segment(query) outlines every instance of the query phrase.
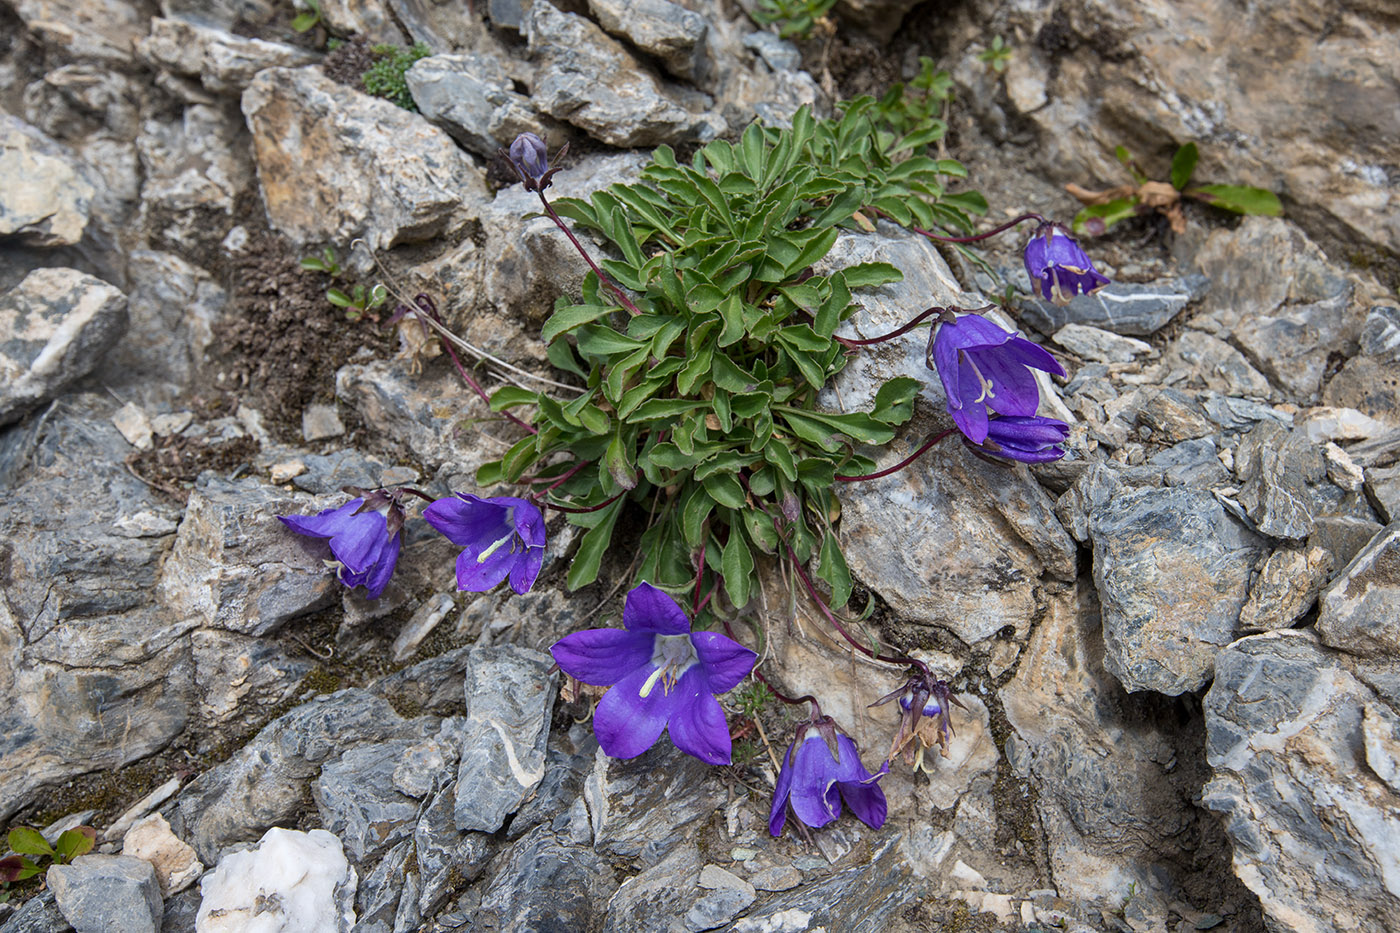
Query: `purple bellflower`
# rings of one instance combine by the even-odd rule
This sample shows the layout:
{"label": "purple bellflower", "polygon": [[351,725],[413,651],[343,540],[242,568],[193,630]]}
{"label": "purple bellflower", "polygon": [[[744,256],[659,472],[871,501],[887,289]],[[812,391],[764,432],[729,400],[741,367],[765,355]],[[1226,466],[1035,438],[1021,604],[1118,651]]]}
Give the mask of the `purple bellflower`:
{"label": "purple bellflower", "polygon": [[1066,423],[1055,419],[1037,416],[1026,417],[1016,416],[1003,416],[990,419],[987,437],[980,449],[997,457],[1031,463],[1052,461],[1064,457],[1065,451],[1061,445],[1068,439],[1069,428]]}
{"label": "purple bellflower", "polygon": [[932,770],[924,765],[924,751],[937,745],[942,756],[947,757],[948,743],[953,734],[950,712],[952,706],[967,709],[953,694],[946,681],[935,679],[925,671],[913,675],[902,687],[872,703],[871,707],[883,705],[897,699],[902,710],[900,724],[889,753],[889,761],[902,752],[906,762],[917,769]]}
{"label": "purple bellflower", "polygon": [[[550,186],[552,177],[558,169],[550,169],[546,143],[537,134],[526,132],[518,135],[508,150],[501,149],[501,155],[514,170],[526,189],[530,191],[543,191]],[[564,156],[568,148],[566,143],[556,155],[556,161]]]}
{"label": "purple bellflower", "polygon": [[1040,399],[1032,368],[1064,376],[1065,371],[1049,352],[1013,331],[1007,331],[983,317],[972,314],[961,314],[951,319],[946,316],[931,336],[928,355],[942,382],[947,399],[947,409],[959,430],[974,444],[981,445],[989,435],[988,408],[1002,415],[1027,418],[1035,415]]}
{"label": "purple bellflower", "polygon": [[1035,232],[1024,251],[1024,263],[1034,291],[1043,299],[1064,306],[1078,293],[1090,294],[1109,284],[1110,280],[1096,270],[1088,256],[1075,240],[1054,224],[1044,224]]}
{"label": "purple bellflower", "polygon": [[325,510],[314,516],[287,515],[278,517],[289,528],[302,535],[328,539],[334,560],[326,563],[338,569],[338,579],[345,585],[352,588],[364,585],[368,599],[375,600],[382,594],[395,569],[401,546],[401,531],[405,517],[398,490],[365,490],[346,486],[345,491],[357,497],[339,508]]}
{"label": "purple bellflower", "polygon": [[716,695],[730,691],[750,673],[757,658],[754,652],[717,632],[692,632],[685,613],[668,594],[646,582],[627,593],[623,615],[624,629],[595,629],[573,633],[555,643],[550,650],[562,671],[584,683],[610,687],[599,702],[594,717],[595,734],[605,754],[615,758],[634,758],[650,748],[667,728],[676,748],[710,764],[730,764],[733,750],[728,725]]}
{"label": "purple bellflower", "polygon": [[851,739],[838,731],[830,717],[823,716],[798,727],[795,738],[785,754],[775,789],[769,824],[772,836],[780,836],[786,823],[789,805],[799,821],[816,829],[840,817],[842,799],[859,820],[876,830],[883,824],[887,815],[887,802],[883,791],[876,782],[888,772],[888,763],[873,775],[862,764],[857,747]]}
{"label": "purple bellflower", "polygon": [[464,548],[456,563],[458,590],[480,592],[489,590],[508,578],[515,593],[524,594],[530,590],[542,566],[546,541],[545,524],[540,510],[527,500],[511,497],[482,498],[468,493],[437,500],[424,509],[423,518],[453,543]]}

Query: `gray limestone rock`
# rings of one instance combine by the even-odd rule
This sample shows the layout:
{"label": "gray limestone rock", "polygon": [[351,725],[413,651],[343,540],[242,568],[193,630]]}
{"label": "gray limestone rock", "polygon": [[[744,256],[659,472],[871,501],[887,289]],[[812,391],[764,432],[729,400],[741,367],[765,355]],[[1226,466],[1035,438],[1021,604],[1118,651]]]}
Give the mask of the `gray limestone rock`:
{"label": "gray limestone rock", "polygon": [[1209,492],[1183,487],[1132,491],[1110,499],[1090,513],[1089,532],[1094,548],[1094,577],[1102,603],[1106,666],[1128,691],[1149,690],[1174,695],[1201,688],[1210,678],[1215,654],[1233,640],[1240,610],[1246,600],[1252,569],[1264,548],[1257,537],[1228,516]]}
{"label": "gray limestone rock", "polygon": [[1186,378],[1177,384],[1177,388],[1202,388],[1229,396],[1268,400],[1272,396],[1273,390],[1268,380],[1252,366],[1238,350],[1214,336],[1194,330],[1187,330],[1169,345],[1163,355],[1164,361],[1171,370],[1183,372]]}
{"label": "gray limestone rock", "polygon": [[555,135],[536,112],[528,97],[515,91],[511,75],[504,63],[493,56],[482,54],[432,55],[415,63],[404,76],[418,110],[427,118],[440,125],[459,142],[475,153],[488,159],[495,159],[498,148],[507,147],[519,133],[528,131],[547,139]]}
{"label": "gray limestone rock", "polygon": [[1153,455],[1148,460],[1148,465],[1163,469],[1162,478],[1165,485],[1172,486],[1188,485],[1200,488],[1211,488],[1226,484],[1230,478],[1220,459],[1215,443],[1212,438],[1200,438],[1180,442]]}
{"label": "gray limestone rock", "polygon": [[[387,0],[394,16],[413,42],[423,42],[435,55],[478,49],[486,45],[498,44],[490,27],[490,22],[477,11],[477,16],[467,15],[472,8],[466,0]],[[493,12],[490,19],[494,20],[494,5],[487,3]]]}
{"label": "gray limestone rock", "polygon": [[287,819],[303,807],[312,780],[324,764],[361,743],[380,743],[396,739],[415,741],[423,738],[429,723],[399,717],[387,701],[359,689],[351,689],[318,698],[295,708],[266,726],[256,737],[226,761],[203,773],[180,792],[170,817],[174,831],[193,845],[204,864],[216,864],[222,847],[257,837],[267,828]]}
{"label": "gray limestone rock", "polygon": [[551,116],[570,123],[610,146],[628,148],[695,139],[703,142],[715,135],[715,128],[682,106],[673,93],[654,79],[622,45],[581,16],[561,12],[545,0],[539,0],[530,9],[528,34],[530,51],[540,69],[532,91],[532,102]]}
{"label": "gray limestone rock", "polygon": [[80,933],[105,933],[114,929],[134,933],[160,933],[163,914],[163,904],[153,865],[145,860],[128,856],[89,854],[75,859],[71,864],[51,866],[46,875],[47,883],[53,889],[56,902],[64,917]]}
{"label": "gray limestone rock", "polygon": [[248,134],[233,101],[220,101],[213,103],[196,103],[183,109],[178,119],[167,120],[152,116],[145,121],[137,145],[143,171],[141,219],[151,229],[153,241],[186,251],[209,249],[221,242],[233,224],[234,202],[253,180],[253,170],[248,154]]}
{"label": "gray limestone rock", "polygon": [[1400,362],[1400,307],[1377,305],[1370,309],[1362,326],[1359,342],[1360,352],[1384,362]]}
{"label": "gray limestone rock", "polygon": [[408,875],[407,863],[413,848],[412,840],[404,840],[385,853],[373,869],[361,879],[357,888],[355,904],[356,922],[349,933],[393,933],[402,895],[413,896],[406,888]]}
{"label": "gray limestone rock", "polygon": [[[403,36],[395,24],[387,0],[320,0],[320,9],[327,25],[334,35],[360,35],[374,43],[403,45]],[[298,8],[305,7],[304,0],[296,3]]]}
{"label": "gray limestone rock", "polygon": [[151,5],[127,0],[16,0],[8,4],[39,39],[69,59],[94,59],[115,67],[131,66],[134,43],[148,33]]}
{"label": "gray limestone rock", "polygon": [[1144,402],[1137,412],[1138,422],[1150,430],[1155,441],[1167,444],[1203,437],[1213,431],[1202,410],[1190,396],[1171,388],[1163,388]]}
{"label": "gray limestone rock", "polygon": [[68,148],[16,117],[0,112],[0,236],[16,238],[22,242],[45,247],[75,244],[82,240],[92,215],[93,203],[103,190],[100,177],[89,167],[77,159]]}
{"label": "gray limestone rock", "polygon": [[128,324],[127,297],[114,286],[68,267],[32,271],[15,289],[0,297],[0,425],[7,424],[48,401],[97,366],[104,352],[121,337]]}
{"label": "gray limestone rock", "polygon": [[756,896],[752,889],[747,891],[732,887],[712,890],[697,898],[685,916],[685,927],[692,933],[699,933],[722,926],[730,921],[754,902]]}
{"label": "gray limestone rock", "polygon": [[549,930],[586,930],[596,928],[601,920],[608,900],[618,886],[611,867],[590,848],[572,845],[544,827],[540,827],[520,839],[502,855],[482,893],[480,906],[471,924],[471,929],[489,933],[531,933]]}
{"label": "gray limestone rock", "polygon": [[482,174],[441,130],[388,101],[368,96],[333,82],[315,68],[264,70],[256,76],[242,96],[242,107],[250,132],[264,202],[271,224],[295,242],[345,242],[363,236],[373,250],[431,238],[454,228],[484,195]]}
{"label": "gray limestone rock", "polygon": [[348,857],[357,865],[371,863],[384,852],[412,834],[418,817],[419,802],[401,792],[395,787],[394,774],[405,752],[413,743],[407,739],[359,746],[346,750],[339,758],[325,763],[318,778],[312,785],[312,794],[321,817],[323,827],[341,839]]}
{"label": "gray limestone rock", "polygon": [[243,38],[219,29],[205,27],[179,19],[156,18],[151,21],[151,33],[137,44],[137,54],[151,64],[182,75],[198,78],[205,88],[217,92],[241,92],[259,71],[272,67],[294,67],[308,64],[319,58],[317,54],[306,49],[255,38]]}
{"label": "gray limestone rock", "polygon": [[341,503],[308,502],[253,478],[231,482],[207,473],[195,484],[171,554],[162,569],[158,594],[163,603],[180,616],[206,626],[258,637],[272,633],[292,618],[329,604],[338,593],[339,584],[322,562],[331,555],[323,540],[297,535],[276,519],[278,515],[312,513]]}
{"label": "gray limestone rock", "polygon": [[611,759],[599,750],[592,770],[584,784],[584,797],[593,826],[594,848],[605,856],[637,860],[645,868],[664,859],[691,831],[691,824],[710,817],[725,799],[724,789],[712,777],[714,772],[697,759],[678,751],[665,739],[642,755],[630,760]]}
{"label": "gray limestone rock", "polygon": [[701,869],[701,857],[695,845],[678,845],[659,863],[625,880],[609,900],[602,933],[631,933],[638,930],[655,931],[659,933],[680,933],[685,929],[682,919],[698,895],[693,885]]}
{"label": "gray limestone rock", "polygon": [[448,784],[428,801],[414,830],[413,840],[420,882],[417,908],[423,917],[431,917],[441,909],[449,897],[463,882],[476,880],[499,849],[499,844],[491,834],[476,832],[462,832],[455,824],[455,785]]}
{"label": "gray limestone rock", "polygon": [[455,817],[459,830],[496,832],[510,814],[516,811],[544,777],[545,751],[557,680],[548,673],[553,661],[546,655],[513,646],[476,648],[469,656],[464,689],[467,713],[457,732],[459,757]]}
{"label": "gray limestone rock", "polygon": [[1249,597],[1240,612],[1239,630],[1245,634],[1290,627],[1312,608],[1333,567],[1332,553],[1321,547],[1308,548],[1280,548],[1271,553],[1264,563],[1251,587]]}
{"label": "gray limestone rock", "polygon": [[599,24],[606,32],[625,39],[642,52],[655,57],[673,74],[683,79],[703,84],[713,67],[706,49],[707,24],[703,16],[669,0],[589,0],[589,8]]}
{"label": "gray limestone rock", "polygon": [[24,902],[0,926],[0,933],[68,933],[74,929],[58,908],[52,888],[47,888]]}
{"label": "gray limestone rock", "polygon": [[1324,377],[1332,360],[1338,357],[1352,357],[1356,352],[1360,327],[1359,309],[1352,307],[1347,292],[1321,302],[1283,308],[1273,316],[1250,317],[1243,320],[1234,333],[1237,343],[1265,374],[1286,390],[1292,399],[1304,402],[1315,400],[1321,391]]}
{"label": "gray limestone rock", "polygon": [[1395,852],[1400,851],[1400,823],[1394,816],[1400,797],[1393,782],[1400,759],[1400,716],[1344,665],[1342,656],[1320,647],[1308,631],[1283,631],[1242,639],[1217,657],[1215,682],[1204,701],[1208,759],[1215,773],[1202,792],[1203,805],[1220,813],[1234,848],[1234,871],[1259,898],[1271,927],[1335,933],[1345,930],[1394,928],[1400,924],[1400,887],[1394,877]]}
{"label": "gray limestone rock", "polygon": [[1323,643],[1353,655],[1392,658],[1400,654],[1400,551],[1400,523],[1392,523],[1373,539],[1338,575],[1320,595],[1317,631]]}
{"label": "gray limestone rock", "polygon": [[1056,343],[1086,360],[1108,363],[1128,363],[1152,351],[1151,345],[1143,341],[1117,334],[1084,324],[1070,323],[1060,328],[1052,337]]}
{"label": "gray limestone rock", "polygon": [[1205,293],[1211,284],[1204,275],[1190,275],[1178,279],[1149,283],[1112,283],[1093,295],[1076,295],[1068,305],[1060,306],[1036,298],[1022,303],[1020,320],[1049,337],[1070,324],[1088,325],[1120,335],[1147,336],[1162,328],[1190,303]]}
{"label": "gray limestone rock", "polygon": [[1320,518],[1337,517],[1373,520],[1374,514],[1361,495],[1338,488],[1328,477],[1327,462],[1322,447],[1310,442],[1305,431],[1289,429],[1277,423],[1264,422],[1243,438],[1235,453],[1235,473],[1243,485],[1238,499],[1262,533],[1276,537],[1296,540],[1310,536]]}
{"label": "gray limestone rock", "polygon": [[[1212,320],[1235,331],[1248,352],[1254,352],[1255,336],[1270,331],[1293,344],[1261,348],[1263,355],[1307,353],[1306,341],[1335,330],[1342,322],[1317,319],[1310,325],[1295,319],[1293,329],[1286,323],[1291,312],[1304,310],[1289,306],[1334,305],[1333,318],[1345,317],[1346,299],[1352,289],[1346,278],[1339,274],[1319,247],[1295,225],[1281,219],[1258,216],[1244,218],[1238,228],[1212,230],[1193,261],[1214,283],[1202,306]],[[1356,325],[1348,325],[1354,342]]]}

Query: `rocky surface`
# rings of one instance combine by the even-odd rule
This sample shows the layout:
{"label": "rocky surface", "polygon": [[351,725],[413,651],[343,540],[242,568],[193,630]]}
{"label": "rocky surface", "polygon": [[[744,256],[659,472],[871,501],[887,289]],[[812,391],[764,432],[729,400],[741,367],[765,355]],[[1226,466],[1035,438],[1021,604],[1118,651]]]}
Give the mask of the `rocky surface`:
{"label": "rocky surface", "polygon": [[[11,826],[96,826],[100,847],[0,905],[0,933],[103,929],[409,930],[732,931],[1069,929],[1082,933],[1389,929],[1400,925],[1400,674],[1395,667],[1400,499],[1400,233],[1394,208],[1398,21],[1380,4],[1294,0],[1240,11],[1209,3],[846,0],[796,44],[713,2],[321,0],[321,24],[297,34],[290,19],[309,5],[268,0],[0,0],[0,693],[0,816]],[[768,702],[752,717],[727,697],[736,763],[711,769],[662,741],[627,762],[602,754],[587,719],[593,696],[552,671],[545,649],[563,633],[616,622],[625,559],[577,594],[562,586],[578,538],[555,517],[541,583],[528,595],[458,593],[452,567],[458,549],[410,520],[396,578],[376,602],[337,585],[326,542],[292,535],[275,516],[338,506],[345,486],[411,483],[434,495],[475,488],[474,473],[520,437],[461,383],[444,351],[413,319],[388,324],[394,305],[429,294],[484,384],[557,378],[536,335],[560,296],[577,296],[588,266],[495,157],[522,130],[570,147],[549,194],[574,198],[637,177],[651,146],[710,140],[909,79],[927,54],[954,82],[945,155],[965,162],[998,219],[1024,207],[1066,221],[1078,206],[1059,186],[1108,187],[1128,180],[1112,149],[1123,143],[1147,174],[1163,178],[1177,145],[1199,143],[1198,180],[1264,185],[1281,194],[1285,217],[1236,219],[1189,203],[1183,233],[1145,216],[1085,245],[1115,283],[1067,305],[1014,301],[999,320],[1049,347],[1070,377],[1042,381],[1043,413],[1071,424],[1065,459],[1031,468],[982,462],[951,437],[905,471],[841,489],[839,531],[856,584],[853,626],[930,664],[958,696],[948,746],[882,777],[891,815],[879,831],[847,817],[811,835],[768,833],[772,785],[796,719]],[[816,693],[877,769],[897,728],[897,706],[868,707],[905,674],[852,652],[774,566],[760,596],[766,669],[783,690]],[[978,307],[1004,287],[959,254],[883,222],[844,232],[818,274],[861,260],[895,263],[905,280],[857,292],[846,337],[878,335],[933,304]],[[911,374],[927,385],[882,467],[950,425],[920,330],[853,357],[821,401],[830,411],[867,409],[881,380]],[[359,80],[373,42],[420,42],[432,51],[405,76],[417,113],[368,94]],[[394,295],[353,322],[325,301],[325,289],[381,281]],[[988,266],[1021,285],[1020,237],[988,246]],[[333,274],[297,270],[327,245],[345,268]],[[1013,50],[1003,72],[978,57],[996,34]],[[759,644],[755,616],[735,619],[738,637]]]}

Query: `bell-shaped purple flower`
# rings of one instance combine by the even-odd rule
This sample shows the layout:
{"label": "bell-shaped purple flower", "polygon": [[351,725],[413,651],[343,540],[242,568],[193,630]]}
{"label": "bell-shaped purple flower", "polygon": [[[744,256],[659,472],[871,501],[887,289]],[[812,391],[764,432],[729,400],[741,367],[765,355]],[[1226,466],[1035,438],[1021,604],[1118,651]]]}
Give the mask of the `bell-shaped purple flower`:
{"label": "bell-shaped purple flower", "polygon": [[1109,284],[1110,280],[1096,270],[1088,256],[1075,240],[1056,225],[1047,224],[1039,228],[1028,243],[1024,252],[1024,263],[1034,291],[1042,298],[1064,306],[1078,293],[1089,294]]}
{"label": "bell-shaped purple flower", "polygon": [[999,457],[1030,463],[1053,461],[1064,456],[1065,451],[1061,445],[1068,439],[1069,428],[1066,423],[1055,419],[1037,416],[1026,417],[1016,416],[1004,416],[990,419],[987,437],[979,449]]}
{"label": "bell-shaped purple flower", "polygon": [[452,542],[464,548],[455,565],[459,590],[479,592],[490,590],[508,577],[513,590],[519,594],[528,593],[538,575],[543,562],[546,540],[545,524],[540,510],[527,500],[511,497],[482,498],[468,493],[437,500],[424,509],[423,518]]}
{"label": "bell-shaped purple flower", "polygon": [[800,726],[795,739],[786,752],[776,784],[769,825],[772,836],[780,836],[785,825],[789,806],[800,821],[815,829],[836,820],[841,814],[843,800],[855,816],[872,828],[879,829],[887,817],[887,802],[883,791],[876,782],[888,772],[888,766],[873,774],[862,765],[857,747],[851,739],[837,731],[828,716]]}
{"label": "bell-shaped purple flower", "polygon": [[736,687],[751,671],[757,655],[719,632],[692,632],[685,613],[668,594],[644,582],[627,593],[623,615],[624,629],[593,629],[570,634],[549,649],[562,671],[584,683],[610,687],[599,702],[594,715],[595,734],[605,754],[615,758],[634,758],[649,749],[666,729],[678,749],[711,764],[729,764],[733,748],[725,715],[716,697]]}
{"label": "bell-shaped purple flower", "polygon": [[380,490],[372,492],[353,490],[361,494],[341,507],[322,511],[314,516],[278,516],[285,525],[301,535],[329,539],[330,550],[338,567],[338,579],[347,587],[365,586],[367,599],[374,600],[380,596],[391,578],[399,556],[404,513],[395,492]]}
{"label": "bell-shaped purple flower", "polygon": [[[508,150],[501,150],[501,154],[514,170],[526,189],[532,191],[543,191],[550,186],[552,177],[557,169],[550,169],[546,142],[535,133],[526,132],[518,135]],[[569,148],[566,143],[556,155],[556,161],[562,158]]]}
{"label": "bell-shaped purple flower", "polygon": [[1063,376],[1065,371],[1049,352],[1013,331],[1007,331],[977,314],[961,314],[938,325],[930,341],[929,357],[942,382],[947,399],[947,409],[960,431],[974,444],[983,444],[989,433],[988,408],[1004,416],[1032,417],[1039,406],[1039,390],[1030,369],[1037,369]]}

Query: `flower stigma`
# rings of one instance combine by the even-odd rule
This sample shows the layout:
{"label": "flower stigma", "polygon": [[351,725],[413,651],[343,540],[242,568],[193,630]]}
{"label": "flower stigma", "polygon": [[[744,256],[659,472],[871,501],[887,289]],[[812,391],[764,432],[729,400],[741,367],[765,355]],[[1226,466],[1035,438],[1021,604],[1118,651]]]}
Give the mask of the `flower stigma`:
{"label": "flower stigma", "polygon": [[668,694],[682,675],[699,661],[690,634],[657,635],[651,664],[657,665],[657,669],[647,678],[639,692],[640,697],[647,698],[659,680],[662,684],[664,692]]}

